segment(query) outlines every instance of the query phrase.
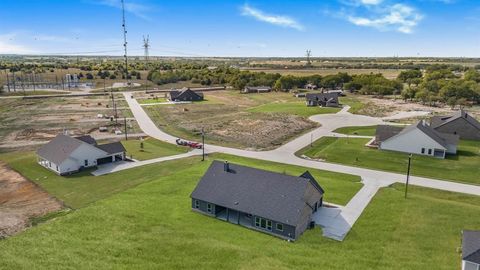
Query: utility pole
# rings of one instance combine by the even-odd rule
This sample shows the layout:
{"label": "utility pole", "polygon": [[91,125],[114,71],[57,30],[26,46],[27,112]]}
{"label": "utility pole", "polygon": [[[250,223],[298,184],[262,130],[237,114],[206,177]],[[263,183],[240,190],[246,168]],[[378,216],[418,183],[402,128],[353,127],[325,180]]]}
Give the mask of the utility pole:
{"label": "utility pole", "polygon": [[15,71],[13,71],[13,89],[15,93],[16,91],[16,80]]}
{"label": "utility pole", "polygon": [[7,86],[8,90],[8,92],[12,91],[10,89],[9,74],[9,71],[8,73],[6,68],[5,70],[7,82]]}
{"label": "utility pole", "polygon": [[127,131],[127,124],[126,117],[124,117],[124,128],[125,136],[125,140],[128,140]]}
{"label": "utility pole", "polygon": [[122,23],[123,31],[124,45],[123,43],[124,48],[124,52],[125,70],[125,78],[127,81],[127,85],[129,85],[128,76],[128,66],[127,47],[127,34],[125,17],[125,13],[124,0],[121,0],[122,8]]}
{"label": "utility pole", "polygon": [[202,129],[202,161],[206,160],[205,159],[205,139],[204,141],[205,136],[205,132],[203,126]]}
{"label": "utility pole", "polygon": [[33,70],[32,75],[33,89],[35,93],[36,88],[35,90],[35,70],[34,72]]}
{"label": "utility pole", "polygon": [[310,147],[313,147],[313,131],[311,134],[311,140]]}
{"label": "utility pole", "polygon": [[405,196],[405,200],[407,197],[408,188],[409,182],[410,170],[411,166],[411,162],[412,154],[409,154],[408,159],[407,177],[406,179]]}
{"label": "utility pole", "polygon": [[150,46],[149,41],[149,35],[146,36],[148,37],[143,36],[143,41],[144,43],[143,48],[144,46],[145,62],[145,68],[147,72],[147,74],[145,77],[145,91],[147,94],[148,88],[147,90],[148,78],[148,73],[149,55],[149,50]]}

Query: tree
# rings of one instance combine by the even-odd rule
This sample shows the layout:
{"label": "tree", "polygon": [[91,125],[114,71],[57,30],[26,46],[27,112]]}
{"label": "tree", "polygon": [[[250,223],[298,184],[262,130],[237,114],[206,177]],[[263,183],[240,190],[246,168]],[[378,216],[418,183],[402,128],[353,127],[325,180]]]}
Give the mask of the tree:
{"label": "tree", "polygon": [[94,77],[91,73],[87,73],[86,75],[86,79],[90,80],[94,79]]}
{"label": "tree", "polygon": [[466,71],[464,75],[464,79],[468,81],[474,81],[478,83],[480,83],[480,73],[475,69],[470,69]]}

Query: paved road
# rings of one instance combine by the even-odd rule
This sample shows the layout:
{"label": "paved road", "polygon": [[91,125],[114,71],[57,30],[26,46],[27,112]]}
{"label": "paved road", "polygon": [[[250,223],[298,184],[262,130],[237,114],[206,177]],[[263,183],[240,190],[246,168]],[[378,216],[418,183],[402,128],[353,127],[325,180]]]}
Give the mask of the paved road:
{"label": "paved road", "polygon": [[[295,152],[321,137],[335,135],[334,130],[341,127],[352,126],[365,126],[376,125],[384,123],[382,119],[367,116],[350,114],[347,107],[336,114],[329,114],[317,115],[310,117],[311,120],[319,122],[322,126],[287,143],[276,149],[269,151],[251,151],[212,145],[204,145],[207,153],[219,152],[239,156],[277,162],[324,170],[357,175],[361,176],[364,186],[351,200],[347,205],[336,210],[322,209],[314,218],[323,229],[323,235],[338,240],[343,240],[346,235],[380,187],[385,187],[396,182],[405,182],[405,175],[369,169],[304,159],[294,156]],[[175,143],[176,138],[164,132],[157,127],[136,100],[131,98],[129,93],[124,93],[125,98],[141,129],[148,135],[157,139],[171,143]],[[480,196],[480,186],[457,183],[420,177],[411,177],[410,183],[414,185]],[[409,118],[414,114],[406,114]]]}

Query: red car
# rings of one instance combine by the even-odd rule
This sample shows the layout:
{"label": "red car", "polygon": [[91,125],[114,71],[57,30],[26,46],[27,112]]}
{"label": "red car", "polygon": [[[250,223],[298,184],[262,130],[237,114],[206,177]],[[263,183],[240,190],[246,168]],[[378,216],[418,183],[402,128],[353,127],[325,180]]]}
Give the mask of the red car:
{"label": "red car", "polygon": [[192,148],[201,149],[203,148],[203,145],[201,144],[196,142],[192,142],[180,139],[177,139],[176,141],[177,145],[188,146]]}

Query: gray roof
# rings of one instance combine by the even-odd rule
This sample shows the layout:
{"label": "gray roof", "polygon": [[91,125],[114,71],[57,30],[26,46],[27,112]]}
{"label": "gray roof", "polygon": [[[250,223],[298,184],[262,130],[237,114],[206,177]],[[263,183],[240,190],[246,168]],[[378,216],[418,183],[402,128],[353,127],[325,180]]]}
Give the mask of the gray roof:
{"label": "gray roof", "polygon": [[104,144],[100,145],[96,145],[96,147],[108,153],[109,154],[113,154],[125,152],[126,150],[121,142],[114,142],[112,143]]}
{"label": "gray roof", "polygon": [[338,93],[308,93],[307,92],[306,97],[307,100],[322,101],[336,100],[338,103]]}
{"label": "gray roof", "polygon": [[[417,128],[433,140],[435,141],[445,148],[447,148],[449,144],[450,145],[457,145],[459,140],[459,135],[448,134],[439,132],[434,129],[430,126],[423,120],[416,122],[416,124],[410,125],[406,127],[397,134],[393,136],[407,133],[408,132],[412,130]],[[390,138],[393,137],[392,135]]]}
{"label": "gray roof", "polygon": [[67,159],[78,147],[84,143],[80,140],[71,137],[66,135],[61,134],[58,135],[52,140],[38,149],[37,154],[43,158],[54,163],[58,165]]}
{"label": "gray roof", "polygon": [[[258,169],[234,164],[229,164],[230,172],[225,172],[223,162],[218,161],[214,161],[197,185],[190,197],[239,211],[262,217],[294,226],[298,224],[302,210],[306,207],[310,207],[306,203],[305,193],[309,184],[317,188],[318,184],[308,171],[302,175],[305,177],[297,177]],[[317,189],[319,193],[323,194],[323,189],[319,190]]]}
{"label": "gray roof", "polygon": [[462,256],[463,260],[464,260],[478,264],[480,264],[480,231],[463,230],[462,251]]}
{"label": "gray roof", "polygon": [[376,129],[376,141],[378,142],[382,142],[396,135],[401,132],[404,128],[404,127],[388,125],[378,125]]}
{"label": "gray roof", "polygon": [[433,128],[437,128],[461,118],[465,119],[466,121],[477,129],[480,130],[480,122],[479,122],[473,117],[463,110],[458,110],[460,111],[456,111],[453,115],[447,116],[436,116],[432,117],[430,121],[432,129]]}
{"label": "gray roof", "polygon": [[199,92],[196,92],[188,88],[183,88],[179,91],[180,90],[176,90],[170,91],[170,95],[171,99],[175,99],[179,98],[184,95],[196,95],[200,97],[203,97],[203,93]]}
{"label": "gray roof", "polygon": [[77,139],[89,144],[94,145],[98,144],[97,143],[95,139],[89,135],[85,135],[81,136],[78,136],[74,138]]}

